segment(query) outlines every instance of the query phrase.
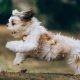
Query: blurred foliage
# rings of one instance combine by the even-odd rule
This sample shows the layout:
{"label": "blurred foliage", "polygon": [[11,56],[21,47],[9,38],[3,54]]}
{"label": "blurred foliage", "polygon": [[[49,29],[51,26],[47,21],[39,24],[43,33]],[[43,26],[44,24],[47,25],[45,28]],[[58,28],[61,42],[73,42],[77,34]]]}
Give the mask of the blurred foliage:
{"label": "blurred foliage", "polygon": [[6,23],[11,14],[12,6],[12,0],[0,0],[0,23]]}
{"label": "blurred foliage", "polygon": [[47,19],[46,22],[47,20],[47,25],[46,26],[50,29],[56,29],[71,30],[76,30],[74,29],[79,30],[80,30],[80,0],[37,0],[36,3],[38,7],[39,15],[44,15],[42,14],[46,15]]}
{"label": "blurred foliage", "polygon": [[[35,12],[38,12],[37,17],[39,17],[45,26],[49,28],[50,29],[55,29],[72,30],[76,31],[74,30],[79,30],[80,32],[80,0],[34,0],[34,1],[32,0],[0,0],[0,23],[4,23],[7,22],[7,21],[11,14],[12,6],[14,6],[14,8],[16,7],[18,9],[23,10],[27,10],[29,8],[33,8]],[[13,5],[12,5],[12,1],[13,1]]]}

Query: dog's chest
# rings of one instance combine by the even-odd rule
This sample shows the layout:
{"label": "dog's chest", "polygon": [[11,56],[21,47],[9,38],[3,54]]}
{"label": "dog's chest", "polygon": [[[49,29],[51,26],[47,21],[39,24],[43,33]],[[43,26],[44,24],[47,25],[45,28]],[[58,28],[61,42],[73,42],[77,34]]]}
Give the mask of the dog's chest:
{"label": "dog's chest", "polygon": [[[34,57],[40,57],[43,53],[43,48],[45,44],[46,46],[48,42],[52,42],[50,43],[51,47],[54,42],[52,41],[52,37],[46,33],[42,34],[41,34],[38,41],[38,46],[35,50],[29,51],[29,56]],[[25,41],[27,37],[27,36],[26,34],[23,38],[23,41]]]}

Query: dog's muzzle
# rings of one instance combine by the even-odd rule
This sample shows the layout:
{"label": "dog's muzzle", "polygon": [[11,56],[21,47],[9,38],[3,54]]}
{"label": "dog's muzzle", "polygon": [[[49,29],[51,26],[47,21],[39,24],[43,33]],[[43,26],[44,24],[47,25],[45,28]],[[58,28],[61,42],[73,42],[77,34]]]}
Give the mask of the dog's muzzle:
{"label": "dog's muzzle", "polygon": [[13,34],[14,34],[18,33],[15,31],[10,32]]}
{"label": "dog's muzzle", "polygon": [[[18,32],[14,31],[10,31],[12,35],[13,34],[16,34]],[[8,24],[5,25],[8,27]]]}

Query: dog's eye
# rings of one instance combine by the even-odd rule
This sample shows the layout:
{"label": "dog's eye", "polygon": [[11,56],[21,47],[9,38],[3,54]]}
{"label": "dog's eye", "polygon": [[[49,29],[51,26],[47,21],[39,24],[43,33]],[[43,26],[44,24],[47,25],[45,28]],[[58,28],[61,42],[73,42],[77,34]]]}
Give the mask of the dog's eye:
{"label": "dog's eye", "polygon": [[15,25],[14,21],[12,21],[12,25]]}

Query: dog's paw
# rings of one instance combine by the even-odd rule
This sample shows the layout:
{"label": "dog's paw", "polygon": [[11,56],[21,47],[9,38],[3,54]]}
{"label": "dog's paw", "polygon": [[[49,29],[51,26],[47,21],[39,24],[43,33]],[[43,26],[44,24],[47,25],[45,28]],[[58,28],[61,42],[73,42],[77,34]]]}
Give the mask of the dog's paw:
{"label": "dog's paw", "polygon": [[14,65],[17,65],[21,64],[24,60],[25,59],[25,55],[22,53],[16,53],[16,56],[13,62]]}
{"label": "dog's paw", "polygon": [[19,65],[24,61],[20,59],[16,59],[13,61],[13,65]]}
{"label": "dog's paw", "polygon": [[6,47],[7,48],[13,51],[14,51],[15,44],[11,41],[12,42],[7,42]]}
{"label": "dog's paw", "polygon": [[12,43],[11,42],[7,42],[6,47],[7,48],[11,48],[12,47]]}
{"label": "dog's paw", "polygon": [[9,41],[11,42],[7,42],[6,47],[7,48],[12,51],[17,52],[18,47],[20,46],[18,41]]}

